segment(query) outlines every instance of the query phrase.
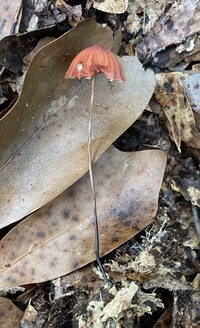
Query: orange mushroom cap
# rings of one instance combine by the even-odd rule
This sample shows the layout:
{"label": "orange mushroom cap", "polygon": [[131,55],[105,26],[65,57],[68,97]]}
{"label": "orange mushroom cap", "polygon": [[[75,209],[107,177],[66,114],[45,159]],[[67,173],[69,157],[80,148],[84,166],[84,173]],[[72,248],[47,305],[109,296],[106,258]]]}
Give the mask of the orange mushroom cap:
{"label": "orange mushroom cap", "polygon": [[90,80],[92,76],[97,73],[104,73],[109,80],[125,81],[125,77],[122,66],[117,57],[114,53],[98,44],[89,47],[83,50],[75,57],[66,73],[65,78],[76,78],[81,79],[82,76]]}

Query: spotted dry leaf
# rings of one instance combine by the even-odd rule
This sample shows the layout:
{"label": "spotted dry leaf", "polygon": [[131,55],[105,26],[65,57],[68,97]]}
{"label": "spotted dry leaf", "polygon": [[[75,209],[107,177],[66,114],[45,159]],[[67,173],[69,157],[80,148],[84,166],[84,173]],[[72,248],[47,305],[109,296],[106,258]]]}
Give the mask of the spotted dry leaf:
{"label": "spotted dry leaf", "polygon": [[200,136],[197,132],[193,112],[189,102],[186,96],[181,80],[184,76],[183,74],[175,72],[177,73],[161,73],[156,76],[156,84],[155,95],[156,99],[160,104],[166,116],[166,124],[169,131],[171,137],[175,143],[179,151],[181,151],[181,141],[183,141],[189,146],[196,148],[200,148]]}
{"label": "spotted dry leaf", "polygon": [[[6,287],[44,281],[70,273],[95,259],[95,249],[94,228],[92,222],[92,200],[89,175],[87,174],[55,199],[20,223],[4,237],[0,245],[2,254],[0,265],[0,287]],[[149,150],[132,153],[122,153],[111,146],[94,166],[94,171],[97,193],[97,203],[100,243],[100,256],[105,255],[129,239],[150,223],[156,215],[158,196],[166,163],[166,153],[158,150]]]}
{"label": "spotted dry leaf", "polygon": [[[0,121],[1,136],[0,141],[0,183],[1,187],[0,200],[0,227],[3,227],[28,215],[53,199],[80,178],[88,169],[88,154],[87,150],[88,138],[88,109],[90,102],[91,82],[83,78],[80,82],[76,79],[64,79],[65,73],[74,57],[83,49],[95,43],[99,43],[107,48],[111,48],[113,43],[112,31],[97,24],[92,18],[79,24],[66,34],[44,47],[35,55],[28,69],[22,93],[11,112]],[[137,58],[125,56],[121,60],[126,78],[126,82],[122,83],[108,81],[102,73],[97,76],[95,97],[95,105],[93,119],[93,139],[92,144],[94,157],[94,161],[139,117],[149,102],[155,87],[155,77],[152,71],[144,69]]]}
{"label": "spotted dry leaf", "polygon": [[21,311],[16,305],[15,306],[11,300],[6,298],[0,297],[0,327],[3,328],[7,328],[11,327],[16,328],[14,327],[19,327],[20,323],[20,319],[21,320],[23,315],[23,311]]}

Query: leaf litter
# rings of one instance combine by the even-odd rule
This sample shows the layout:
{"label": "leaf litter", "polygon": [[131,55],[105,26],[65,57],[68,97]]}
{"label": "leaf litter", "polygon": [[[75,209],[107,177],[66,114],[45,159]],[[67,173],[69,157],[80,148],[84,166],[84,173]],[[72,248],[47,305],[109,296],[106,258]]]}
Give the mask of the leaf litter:
{"label": "leaf litter", "polygon": [[200,14],[199,1],[197,0],[182,0],[180,3],[176,2],[170,3],[167,11],[160,15],[158,20],[148,34],[138,43],[137,48],[139,54],[139,58],[144,60],[148,58],[151,53],[154,57],[157,52],[168,47],[173,44],[181,43],[184,39],[191,36],[196,33],[200,32],[199,21]]}
{"label": "leaf litter", "polygon": [[[199,171],[199,151],[193,139],[198,138],[199,124],[199,114],[192,111],[198,103],[197,91],[199,82],[193,78],[186,79],[192,73],[199,73],[199,49],[198,26],[194,25],[198,22],[199,8],[193,0],[168,3],[164,1],[152,2],[140,1],[129,4],[128,12],[130,19],[123,34],[122,53],[133,54],[136,48],[141,49],[141,45],[145,45],[148,52],[139,53],[140,60],[143,56],[147,66],[153,67],[156,73],[164,71],[168,80],[169,71],[178,77],[166,82],[164,86],[170,92],[170,82],[177,92],[172,93],[168,100],[172,102],[172,107],[176,115],[176,120],[168,121],[168,126],[179,125],[183,113],[186,131],[179,131],[175,136],[178,141],[189,132],[190,139],[194,142],[192,148],[186,140],[181,142],[181,154],[169,139],[166,121],[165,106],[155,98],[151,99],[151,109],[143,112],[139,119],[114,143],[127,150],[133,150],[153,148],[165,149],[168,154],[168,163],[159,198],[159,212],[155,222],[126,243],[119,247],[104,259],[106,267],[114,287],[110,291],[105,289],[102,280],[87,266],[48,283],[40,284],[25,294],[20,295],[19,301],[27,305],[28,296],[35,317],[25,322],[31,327],[46,327],[47,324],[56,328],[64,325],[76,327],[92,325],[92,313],[87,310],[89,302],[102,303],[101,310],[115,298],[115,294],[133,281],[139,289],[123,313],[120,319],[108,318],[104,325],[123,327],[157,327],[161,324],[165,327],[191,328],[199,323],[199,285],[198,281],[199,263],[199,239],[195,231],[192,208],[197,206],[191,204],[191,200],[199,203],[195,193],[198,187]],[[96,18],[115,30],[123,25],[126,15],[104,14],[96,11]],[[187,181],[190,189],[173,190],[171,182],[174,177],[179,177],[181,182]],[[92,3],[88,0],[83,10],[81,19],[88,15],[94,15]],[[137,302],[141,288],[146,302]],[[190,8],[186,19],[181,23],[183,8],[185,13]],[[54,300],[54,287],[61,288]],[[35,40],[36,34],[32,39],[30,32],[26,34],[28,39]],[[134,23],[131,22],[132,7],[134,11]],[[150,36],[152,48],[148,49],[148,41]],[[144,290],[143,286],[150,287],[149,294]],[[158,304],[164,304],[166,310],[162,309]],[[10,73],[4,70],[5,77]],[[91,30],[87,35],[92,38]],[[162,45],[157,41],[160,37]],[[17,299],[12,293],[12,299]],[[136,305],[134,312],[132,304]],[[183,105],[184,111],[179,110]],[[5,38],[10,40],[13,36]]]}

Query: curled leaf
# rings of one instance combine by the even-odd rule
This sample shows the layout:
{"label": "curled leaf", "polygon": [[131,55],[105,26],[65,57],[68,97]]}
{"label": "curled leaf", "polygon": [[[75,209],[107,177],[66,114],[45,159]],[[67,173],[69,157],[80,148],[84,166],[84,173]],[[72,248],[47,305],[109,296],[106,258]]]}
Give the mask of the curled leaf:
{"label": "curled leaf", "polygon": [[161,73],[156,76],[157,81],[155,93],[155,97],[160,104],[166,116],[166,124],[169,131],[171,137],[174,141],[176,145],[178,150],[181,151],[181,141],[183,141],[189,146],[196,148],[200,148],[200,136],[196,128],[194,116],[191,106],[184,91],[184,88],[181,79],[184,77],[183,74],[175,72],[177,73]]}

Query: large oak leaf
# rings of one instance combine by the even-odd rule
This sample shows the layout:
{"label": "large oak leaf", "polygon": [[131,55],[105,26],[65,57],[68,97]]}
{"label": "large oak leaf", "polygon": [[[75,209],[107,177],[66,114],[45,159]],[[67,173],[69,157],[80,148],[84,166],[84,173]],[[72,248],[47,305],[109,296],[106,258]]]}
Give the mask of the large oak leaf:
{"label": "large oak leaf", "polygon": [[[64,80],[64,75],[72,59],[81,49],[97,42],[107,47],[112,45],[112,34],[110,30],[99,25],[93,20],[89,20],[80,24],[75,28],[57,40],[44,47],[34,58],[30,66],[25,79],[24,86],[21,96],[11,112],[0,122],[0,129],[1,133],[0,146],[1,157],[0,162],[0,183],[1,187],[0,202],[0,228],[20,219],[49,202],[83,175],[88,169],[87,141],[88,137],[88,108],[90,101],[90,81],[83,79],[79,82],[77,79],[71,80]],[[153,72],[149,70],[145,71],[136,57],[125,57],[121,59],[127,81],[123,83],[109,82],[103,74],[97,76],[94,117],[93,152],[95,161],[108,147],[121,134],[137,119],[147,105],[155,87],[155,80]]]}
{"label": "large oak leaf", "polygon": [[[92,199],[89,175],[88,173],[51,202],[21,222],[6,235],[0,244],[1,253],[0,266],[0,287],[6,287],[44,281],[69,273],[87,264],[95,259],[95,251],[94,228],[92,221]],[[147,226],[156,217],[158,197],[166,163],[166,153],[160,150],[147,150],[134,153],[123,153],[117,150],[112,145],[102,156],[94,166],[94,172],[96,188],[100,243],[100,256],[105,255],[129,239]]]}

